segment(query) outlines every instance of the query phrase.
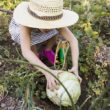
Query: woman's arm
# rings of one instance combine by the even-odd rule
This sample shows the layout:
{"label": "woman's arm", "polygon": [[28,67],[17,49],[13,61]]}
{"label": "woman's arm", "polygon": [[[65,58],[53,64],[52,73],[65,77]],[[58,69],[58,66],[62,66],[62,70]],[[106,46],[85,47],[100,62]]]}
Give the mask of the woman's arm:
{"label": "woman's arm", "polygon": [[29,28],[22,26],[21,27],[21,38],[20,39],[21,43],[20,41],[21,45],[21,50],[24,57],[25,58],[32,64],[41,66],[48,70],[49,71],[51,71],[47,66],[43,64],[31,49],[31,47],[30,43],[31,45],[30,40],[31,42],[30,38],[31,34],[31,30]]}
{"label": "woman's arm", "polygon": [[[32,40],[30,40],[31,34],[31,30],[28,28],[23,26],[19,27],[21,28],[21,36],[20,40],[21,46],[21,50],[24,57],[25,58],[32,64],[36,65],[40,65],[39,66],[44,68],[49,71],[56,74],[57,75],[55,71],[47,67],[35,54],[31,49],[30,41]],[[56,84],[55,85],[55,80],[52,76],[42,69],[41,69],[36,66],[35,67],[41,71],[46,77],[47,81],[47,86],[50,88],[54,88]]]}
{"label": "woman's arm", "polygon": [[79,54],[78,41],[74,36],[72,32],[66,27],[64,28],[62,28],[59,30],[61,35],[68,41],[69,41],[71,48],[72,60],[73,66],[77,68],[78,70],[78,62]]}
{"label": "woman's arm", "polygon": [[79,76],[78,71],[78,64],[79,54],[78,41],[72,33],[66,26],[65,28],[63,28],[59,29],[60,34],[68,41],[69,41],[71,49],[72,59],[73,67],[68,71],[75,73],[75,74],[79,80],[81,82],[82,82],[82,78]]}
{"label": "woman's arm", "polygon": [[69,41],[71,49],[72,59],[73,67],[68,71],[75,73],[75,74],[79,80],[81,82],[82,82],[82,78],[79,76],[78,71],[78,64],[79,54],[78,41],[72,33],[66,26],[65,28],[63,28],[59,29],[60,34],[68,41]]}

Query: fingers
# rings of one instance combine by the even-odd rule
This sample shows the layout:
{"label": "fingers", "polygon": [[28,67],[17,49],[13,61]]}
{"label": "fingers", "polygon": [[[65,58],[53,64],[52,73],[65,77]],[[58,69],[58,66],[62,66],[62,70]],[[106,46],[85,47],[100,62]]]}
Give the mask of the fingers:
{"label": "fingers", "polygon": [[[57,90],[59,86],[59,84],[58,80],[53,77],[54,76],[49,75],[45,78],[47,78],[47,88],[53,91],[54,90],[56,89]],[[56,77],[58,77],[58,73],[59,74],[63,71],[59,70],[54,70],[53,73]]]}
{"label": "fingers", "polygon": [[72,69],[68,69],[69,72],[73,72],[78,69],[74,67],[70,68]]}
{"label": "fingers", "polygon": [[82,78],[78,75],[75,74],[81,84],[82,81]]}
{"label": "fingers", "polygon": [[73,73],[73,70],[69,69],[67,70],[72,73]]}
{"label": "fingers", "polygon": [[82,82],[82,78],[80,77],[79,76],[80,84]]}
{"label": "fingers", "polygon": [[81,84],[82,81],[82,78],[79,76],[77,70],[76,72],[74,68],[72,69],[68,69],[68,71],[75,74]]}
{"label": "fingers", "polygon": [[53,90],[58,89],[58,88],[57,84],[58,85],[56,81],[57,80],[50,79],[52,80],[48,80],[47,83],[47,88],[51,90],[51,91],[55,91]]}
{"label": "fingers", "polygon": [[[78,79],[80,83],[82,82],[82,78],[79,76],[77,72],[75,72],[72,70],[67,70],[70,72],[75,74],[75,75]],[[76,74],[76,73],[77,73],[77,74]]]}
{"label": "fingers", "polygon": [[78,77],[79,82],[81,83],[82,82],[82,78]]}

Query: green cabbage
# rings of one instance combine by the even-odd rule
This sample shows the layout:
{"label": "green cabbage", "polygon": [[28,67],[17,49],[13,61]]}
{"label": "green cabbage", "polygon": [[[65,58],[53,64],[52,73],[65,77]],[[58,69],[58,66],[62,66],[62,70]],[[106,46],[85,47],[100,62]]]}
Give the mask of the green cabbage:
{"label": "green cabbage", "polygon": [[[78,100],[81,93],[81,89],[80,84],[76,76],[72,73],[65,71],[63,72],[62,73],[58,75],[58,78],[63,84],[66,88],[70,94],[73,100],[74,104],[76,104],[77,100]],[[60,106],[60,104],[63,106],[72,106],[71,103],[71,102],[68,95],[64,89],[60,84],[58,90],[50,91],[52,90],[48,89],[46,90],[48,98],[55,104],[59,106]]]}

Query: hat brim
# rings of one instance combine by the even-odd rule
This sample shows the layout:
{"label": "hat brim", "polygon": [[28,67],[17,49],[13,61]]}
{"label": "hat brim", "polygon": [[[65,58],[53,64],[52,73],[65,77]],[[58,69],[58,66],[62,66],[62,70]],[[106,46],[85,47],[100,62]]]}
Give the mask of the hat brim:
{"label": "hat brim", "polygon": [[70,26],[74,24],[78,21],[79,17],[77,13],[76,12],[67,10],[63,10],[63,15],[61,19],[49,21],[43,20],[38,19],[29,14],[27,10],[29,2],[23,2],[21,3],[15,8],[13,16],[15,21],[19,24],[30,27],[36,28],[49,29],[58,28]]}

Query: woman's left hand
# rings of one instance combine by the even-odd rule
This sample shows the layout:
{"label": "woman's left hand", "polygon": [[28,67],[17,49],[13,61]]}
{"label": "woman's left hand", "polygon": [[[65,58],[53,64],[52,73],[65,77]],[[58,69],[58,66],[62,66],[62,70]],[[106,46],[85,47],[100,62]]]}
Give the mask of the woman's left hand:
{"label": "woman's left hand", "polygon": [[82,82],[82,78],[79,76],[78,72],[78,68],[74,66],[75,67],[73,67],[70,69],[68,71],[75,74],[80,82],[81,83]]}

